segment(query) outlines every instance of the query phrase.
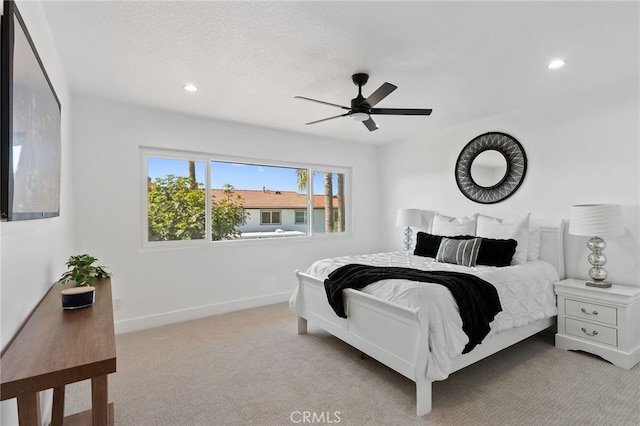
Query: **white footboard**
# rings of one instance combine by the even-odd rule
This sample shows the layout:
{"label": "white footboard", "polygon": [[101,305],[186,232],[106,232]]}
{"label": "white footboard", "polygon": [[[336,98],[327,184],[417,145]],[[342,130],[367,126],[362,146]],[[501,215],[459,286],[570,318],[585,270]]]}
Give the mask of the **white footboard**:
{"label": "white footboard", "polygon": [[338,317],[327,302],[326,294],[323,282],[309,275],[296,271],[299,282],[296,310],[299,316],[298,323],[298,333],[305,333],[307,320],[417,383],[417,412],[420,417],[431,411],[431,382],[426,379],[423,371],[416,371],[416,368],[425,368],[428,349],[426,340],[420,337],[421,323],[424,327],[426,319],[418,309],[412,309],[381,300],[359,291],[350,289],[344,290],[344,297],[347,319]]}

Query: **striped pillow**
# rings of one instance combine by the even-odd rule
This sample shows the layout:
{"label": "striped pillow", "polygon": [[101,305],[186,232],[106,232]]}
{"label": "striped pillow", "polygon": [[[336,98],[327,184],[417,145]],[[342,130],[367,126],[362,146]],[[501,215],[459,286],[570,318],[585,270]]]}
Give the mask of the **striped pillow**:
{"label": "striped pillow", "polygon": [[457,240],[443,237],[440,244],[436,257],[436,262],[456,264],[471,267],[475,266],[481,243],[481,238],[475,238],[463,240]]}

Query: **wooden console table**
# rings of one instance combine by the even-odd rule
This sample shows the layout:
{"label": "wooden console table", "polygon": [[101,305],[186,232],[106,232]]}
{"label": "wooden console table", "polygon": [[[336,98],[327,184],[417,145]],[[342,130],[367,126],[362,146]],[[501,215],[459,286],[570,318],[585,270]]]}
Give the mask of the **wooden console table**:
{"label": "wooden console table", "polygon": [[[1,400],[17,398],[19,425],[24,426],[39,425],[41,420],[38,391],[53,389],[52,426],[58,426],[71,423],[99,426],[113,425],[113,404],[108,404],[108,374],[116,372],[116,355],[111,286],[109,278],[96,282],[95,302],[93,306],[76,310],[62,310],[60,291],[64,288],[59,284],[54,285],[44,297],[1,356]],[[64,418],[64,404],[65,384],[91,379],[92,410]]]}

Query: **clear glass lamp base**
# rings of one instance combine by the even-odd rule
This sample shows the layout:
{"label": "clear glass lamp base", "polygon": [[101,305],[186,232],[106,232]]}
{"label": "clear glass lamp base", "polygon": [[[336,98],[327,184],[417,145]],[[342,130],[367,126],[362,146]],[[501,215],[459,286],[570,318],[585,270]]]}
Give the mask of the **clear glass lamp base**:
{"label": "clear glass lamp base", "polygon": [[411,250],[412,244],[412,238],[413,232],[412,230],[408,225],[404,231],[404,241],[403,239],[404,245],[404,252],[408,254]]}
{"label": "clear glass lamp base", "polygon": [[605,282],[607,276],[607,272],[603,267],[607,260],[607,259],[603,252],[606,247],[605,241],[599,237],[591,237],[587,244],[588,248],[592,251],[588,256],[588,261],[592,266],[589,271],[590,281],[586,282],[586,286],[601,288],[610,288],[612,283]]}

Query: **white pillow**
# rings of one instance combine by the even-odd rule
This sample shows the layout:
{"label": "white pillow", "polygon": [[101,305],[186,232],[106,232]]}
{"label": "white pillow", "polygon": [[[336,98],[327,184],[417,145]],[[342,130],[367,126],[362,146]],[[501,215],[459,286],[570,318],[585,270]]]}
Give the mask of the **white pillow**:
{"label": "white pillow", "polygon": [[468,235],[472,236],[476,235],[476,228],[477,214],[469,217],[461,217],[459,218],[442,215],[436,212],[432,221],[431,232],[433,234],[443,236],[449,236]]}
{"label": "white pillow", "polygon": [[532,261],[539,260],[540,249],[541,241],[541,234],[542,226],[538,224],[530,223],[529,234],[528,249],[528,253],[527,260]]}
{"label": "white pillow", "polygon": [[499,239],[513,239],[517,241],[516,250],[511,263],[512,265],[519,264],[523,264],[527,262],[529,246],[528,242],[529,238],[529,231],[530,213],[522,217],[510,219],[501,219],[482,215],[478,215],[477,224],[476,236],[481,237]]}

